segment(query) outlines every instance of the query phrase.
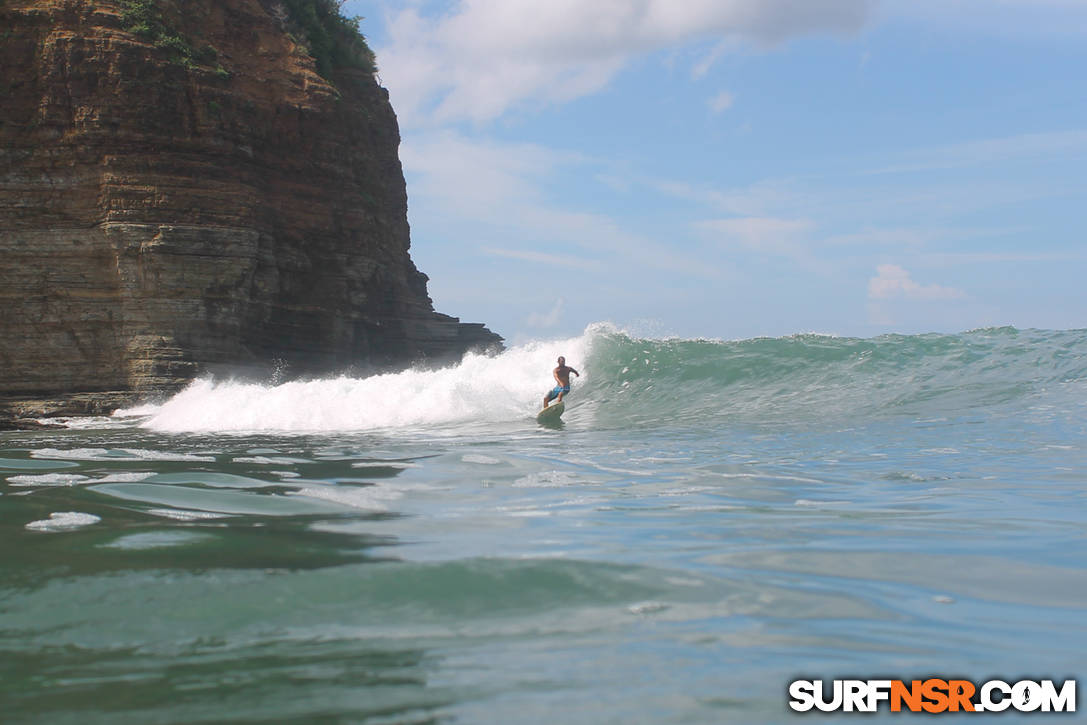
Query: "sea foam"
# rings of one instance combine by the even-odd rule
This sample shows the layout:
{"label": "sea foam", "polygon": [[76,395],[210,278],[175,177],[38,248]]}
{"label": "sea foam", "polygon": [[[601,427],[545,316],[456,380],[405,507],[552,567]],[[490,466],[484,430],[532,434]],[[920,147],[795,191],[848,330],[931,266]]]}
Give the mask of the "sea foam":
{"label": "sea foam", "polygon": [[198,380],[167,402],[153,409],[144,406],[140,411],[151,416],[143,425],[163,432],[230,431],[258,431],[309,432],[395,428],[474,422],[498,422],[526,418],[538,407],[547,389],[552,386],[551,371],[558,356],[563,354],[576,368],[587,352],[592,334],[588,333],[577,338],[548,342],[533,342],[494,356],[467,354],[459,364],[436,370],[412,370],[363,378],[343,377],[269,385],[207,379]]}
{"label": "sea foam", "polygon": [[79,512],[52,512],[49,519],[33,521],[25,525],[25,529],[44,532],[56,532],[70,530],[95,524],[101,521],[100,517],[90,514]]}

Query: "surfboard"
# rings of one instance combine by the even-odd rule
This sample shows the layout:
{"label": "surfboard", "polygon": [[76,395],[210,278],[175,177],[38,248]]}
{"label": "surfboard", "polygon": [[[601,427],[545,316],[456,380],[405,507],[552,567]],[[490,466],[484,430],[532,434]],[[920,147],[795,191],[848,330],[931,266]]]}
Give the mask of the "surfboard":
{"label": "surfboard", "polygon": [[565,408],[565,403],[560,401],[552,404],[546,408],[542,409],[538,414],[536,418],[538,423],[545,424],[558,422]]}

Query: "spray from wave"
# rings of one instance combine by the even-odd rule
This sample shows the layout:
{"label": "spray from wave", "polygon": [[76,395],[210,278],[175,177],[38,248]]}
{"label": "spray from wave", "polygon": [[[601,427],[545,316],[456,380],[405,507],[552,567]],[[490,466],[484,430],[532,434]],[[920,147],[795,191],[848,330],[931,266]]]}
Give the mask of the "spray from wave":
{"label": "spray from wave", "polygon": [[564,355],[572,361],[583,360],[595,332],[588,332],[580,337],[565,340],[527,343],[496,356],[468,354],[458,365],[437,370],[412,370],[363,378],[342,377],[268,385],[200,379],[161,406],[148,406],[120,412],[119,415],[151,415],[144,425],[163,432],[252,431],[282,431],[301,432],[340,431],[503,422],[527,418],[540,405],[558,355]]}
{"label": "spray from wave", "polygon": [[598,426],[709,425],[796,425],[820,421],[851,422],[885,416],[948,416],[996,406],[1021,405],[1055,389],[1080,400],[1087,398],[1087,332],[996,328],[951,335],[887,335],[871,339],[807,335],[734,341],[641,339],[599,322],[574,339],[524,344],[496,356],[467,355],[460,364],[439,370],[412,370],[360,379],[347,377],[266,385],[205,379],[196,382],[164,404],[126,412],[150,416],[143,425],[164,432],[233,431],[325,432],[423,427],[446,429],[473,423],[529,422],[551,382],[550,372],[560,354],[581,372],[570,400],[578,418]]}

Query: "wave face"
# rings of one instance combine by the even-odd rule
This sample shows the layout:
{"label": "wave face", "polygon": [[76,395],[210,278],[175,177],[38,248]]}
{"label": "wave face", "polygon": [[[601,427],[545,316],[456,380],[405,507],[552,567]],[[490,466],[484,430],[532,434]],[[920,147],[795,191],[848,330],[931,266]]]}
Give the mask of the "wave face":
{"label": "wave face", "polygon": [[640,339],[599,322],[574,339],[525,344],[493,357],[468,355],[459,365],[435,371],[412,370],[362,379],[340,378],[267,385],[201,379],[163,405],[129,413],[151,414],[145,425],[161,431],[336,431],[525,422],[539,406],[558,354],[583,373],[574,383],[569,420],[586,420],[603,427],[674,425],[774,425],[848,424],[891,416],[926,418],[968,414],[983,409],[1012,410],[1047,404],[1083,406],[1087,398],[1087,330],[1051,331],[992,328],[957,334],[886,335],[868,340],[807,334],[736,341]]}
{"label": "wave face", "polygon": [[635,423],[662,419],[697,423],[727,419],[758,423],[862,420],[886,416],[938,417],[1035,400],[1058,387],[1068,392],[1070,385],[1082,401],[1087,373],[1087,331],[1023,331],[1004,326],[955,334],[886,335],[870,339],[844,338],[809,334],[728,342],[679,340],[645,341],[618,334],[601,334],[594,342],[591,359],[597,396],[607,397],[606,413]]}

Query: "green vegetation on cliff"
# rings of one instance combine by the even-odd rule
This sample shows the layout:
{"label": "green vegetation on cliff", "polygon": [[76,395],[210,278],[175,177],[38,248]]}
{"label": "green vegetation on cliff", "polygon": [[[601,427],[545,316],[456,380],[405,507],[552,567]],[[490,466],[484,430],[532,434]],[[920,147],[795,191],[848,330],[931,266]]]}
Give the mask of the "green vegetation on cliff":
{"label": "green vegetation on cliff", "polygon": [[[330,81],[333,69],[352,68],[371,73],[376,71],[375,57],[359,29],[360,17],[347,18],[341,14],[339,0],[281,0],[288,14],[293,37],[300,41],[314,60],[319,74]],[[221,75],[229,75],[217,62],[218,54],[214,47],[206,43],[196,44],[176,27],[180,11],[171,0],[121,0],[122,20],[125,29],[149,41],[166,52],[169,61],[190,68],[201,66],[211,66]]]}
{"label": "green vegetation on cliff", "polygon": [[217,61],[218,51],[207,42],[196,47],[189,38],[164,18],[162,3],[158,0],[122,0],[122,19],[125,29],[153,43],[156,47],[165,51],[170,61],[191,68],[198,66],[212,66],[220,76],[228,77],[228,73]]}
{"label": "green vegetation on cliff", "polygon": [[347,18],[340,13],[340,3],[335,0],[283,0],[292,21],[304,36],[309,53],[314,58],[318,73],[329,80],[333,69],[340,68],[353,68],[372,73],[376,70],[375,57],[359,30],[360,17]]}

